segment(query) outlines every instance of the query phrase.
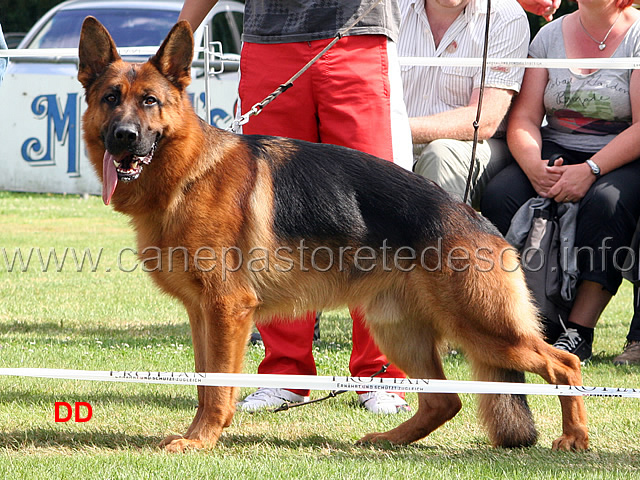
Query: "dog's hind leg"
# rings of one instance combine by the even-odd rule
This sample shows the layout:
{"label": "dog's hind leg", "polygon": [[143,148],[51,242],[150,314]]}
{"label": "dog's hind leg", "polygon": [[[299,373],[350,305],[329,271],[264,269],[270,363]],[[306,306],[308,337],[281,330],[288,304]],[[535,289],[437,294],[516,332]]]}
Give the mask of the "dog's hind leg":
{"label": "dog's hind leg", "polygon": [[[253,308],[249,306],[252,302],[240,302],[230,299],[226,301],[218,301],[211,305],[206,303],[199,307],[189,308],[196,367],[197,372],[215,372],[240,373],[248,336],[253,319]],[[180,452],[190,448],[199,449],[215,445],[223,429],[230,425],[235,409],[236,387],[198,387],[198,409],[191,425],[184,436],[169,436],[161,444],[167,451]]]}
{"label": "dog's hind leg", "polygon": [[[551,384],[562,385],[582,385],[579,359],[575,355],[556,349],[537,336],[525,336],[509,343],[493,340],[495,346],[490,356],[474,350],[472,345],[463,346],[472,363],[481,365],[480,369],[498,371],[504,369],[519,371],[527,371],[538,374]],[[587,416],[582,396],[561,396],[560,400],[562,411],[563,435],[553,442],[553,450],[584,450],[588,448]],[[508,397],[505,395],[490,395],[480,401],[481,414],[488,425],[493,444],[504,446],[512,446],[510,436],[501,431],[504,425],[499,419],[508,420],[508,415],[494,416],[492,412],[496,412],[497,405],[491,406],[491,397]],[[512,396],[511,406],[517,414],[517,408],[526,414],[526,405],[521,402],[517,405],[516,396]],[[475,345],[487,345],[481,335],[476,338]],[[518,435],[525,435],[526,430]]]}
{"label": "dog's hind leg", "polygon": [[[459,296],[464,302],[442,302],[451,314],[445,313],[437,318],[447,320],[439,325],[440,330],[449,332],[456,344],[460,345],[474,366],[476,374],[486,380],[508,380],[516,372],[530,372],[538,374],[551,384],[582,385],[579,357],[559,350],[543,341],[536,312],[519,266],[519,260],[512,249],[497,245],[492,249],[500,253],[500,260],[496,259],[492,269],[471,268],[452,278],[457,286],[462,287]],[[532,444],[536,437],[525,402],[516,396],[496,395],[487,397],[480,402],[481,414],[486,422],[494,422],[488,428],[494,444],[505,446]],[[563,435],[553,443],[553,449],[570,450],[583,450],[588,448],[588,436],[586,424],[586,412],[582,397],[562,396],[560,400],[562,408],[563,426]],[[513,427],[504,424],[515,417],[526,428],[521,432],[514,432]],[[511,410],[510,414],[494,415],[501,406],[489,404],[495,400]]]}
{"label": "dog's hind leg", "polygon": [[[519,362],[518,369],[532,372],[538,374],[551,384],[562,385],[582,385],[582,380],[579,357],[555,348],[537,337],[532,343],[524,346],[526,348],[514,349],[513,353]],[[563,435],[553,442],[553,450],[588,450],[587,414],[582,396],[560,396],[562,415]]]}
{"label": "dog's hind leg", "polygon": [[[380,325],[370,325],[370,329],[376,341],[389,360],[398,366],[411,378],[445,379],[437,343],[431,331],[427,327],[415,322],[408,328],[396,324]],[[426,436],[452,418],[458,413],[462,405],[460,399],[457,394],[423,394],[418,394],[419,407],[414,416],[393,429],[384,433],[371,433],[362,438],[358,443],[374,443],[387,441],[394,444],[407,444],[418,440]]]}

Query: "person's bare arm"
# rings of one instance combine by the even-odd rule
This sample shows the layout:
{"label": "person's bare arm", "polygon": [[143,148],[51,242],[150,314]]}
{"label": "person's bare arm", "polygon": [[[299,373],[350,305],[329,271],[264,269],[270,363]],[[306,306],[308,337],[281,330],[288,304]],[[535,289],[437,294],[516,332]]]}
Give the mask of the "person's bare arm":
{"label": "person's bare arm", "polygon": [[542,159],[542,138],[540,129],[545,113],[543,100],[544,92],[548,79],[547,69],[531,68],[526,70],[521,90],[512,107],[509,115],[507,131],[507,138],[510,151],[530,181],[535,190],[540,196],[547,197],[549,189],[560,179],[560,174],[550,174],[547,167],[547,159]]}
{"label": "person's bare arm", "polygon": [[185,0],[182,10],[177,21],[183,20],[187,20],[190,24],[194,31],[202,22],[210,10],[214,7],[218,0]]}
{"label": "person's bare arm", "polygon": [[[473,140],[474,132],[473,124],[476,118],[479,89],[474,89],[468,106],[458,108],[429,116],[410,118],[413,143],[428,143],[434,140],[444,138],[468,141]],[[496,88],[486,88],[484,95],[478,135],[479,140],[485,140],[492,137],[508,111],[514,91]]]}
{"label": "person's bare arm", "polygon": [[525,10],[536,15],[542,16],[545,20],[550,21],[553,19],[553,15],[560,6],[562,0],[518,0],[518,2],[522,7]]}

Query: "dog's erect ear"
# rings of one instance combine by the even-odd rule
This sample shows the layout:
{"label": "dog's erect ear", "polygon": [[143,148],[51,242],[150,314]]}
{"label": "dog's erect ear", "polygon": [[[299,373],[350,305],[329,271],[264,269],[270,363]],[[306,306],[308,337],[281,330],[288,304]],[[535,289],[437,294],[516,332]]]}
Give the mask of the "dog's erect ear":
{"label": "dog's erect ear", "polygon": [[168,34],[158,51],[149,61],[172,83],[182,91],[190,84],[191,76],[190,72],[193,55],[193,36],[190,25],[184,20],[177,23]]}
{"label": "dog's erect ear", "polygon": [[84,21],[82,27],[79,44],[79,64],[78,79],[86,89],[100,76],[109,65],[120,58],[117,52],[115,43],[107,30],[96,18],[89,16]]}

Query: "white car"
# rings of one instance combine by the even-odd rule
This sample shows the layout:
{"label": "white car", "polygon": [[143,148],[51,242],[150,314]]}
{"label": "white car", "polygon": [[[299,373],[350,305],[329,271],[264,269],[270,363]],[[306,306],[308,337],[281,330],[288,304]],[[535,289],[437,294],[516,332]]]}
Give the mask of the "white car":
{"label": "white car", "polygon": [[[54,7],[35,24],[20,43],[16,52],[35,52],[11,59],[0,93],[0,103],[3,113],[3,127],[0,131],[0,155],[4,171],[0,178],[0,190],[63,193],[99,193],[100,185],[87,160],[81,138],[81,115],[86,107],[81,86],[77,80],[77,55],[56,55],[56,49],[77,49],[82,22],[88,16],[94,16],[108,29],[118,47],[158,47],[177,20],[184,0],[69,0]],[[223,64],[224,71],[209,78],[210,93],[209,106],[205,104],[205,88],[202,51],[197,55],[192,72],[193,79],[188,91],[196,112],[211,123],[224,128],[232,122],[237,94],[238,71],[244,4],[233,0],[220,0],[194,34],[195,47],[203,47],[204,24],[209,26],[211,40],[221,43],[223,62],[215,61],[216,66]],[[128,61],[146,61],[145,57],[137,55],[133,57],[123,56]],[[39,55],[40,50],[48,55]]]}
{"label": "white car", "polygon": [[[159,46],[166,35],[176,22],[184,0],[68,0],[49,10],[30,30],[19,44],[17,48],[77,48],[82,22],[89,15],[96,17],[109,31],[119,47],[150,46]],[[221,41],[225,53],[240,54],[244,4],[233,0],[220,0],[207,16],[194,35],[196,46],[202,43],[203,25],[209,25],[213,40]]]}

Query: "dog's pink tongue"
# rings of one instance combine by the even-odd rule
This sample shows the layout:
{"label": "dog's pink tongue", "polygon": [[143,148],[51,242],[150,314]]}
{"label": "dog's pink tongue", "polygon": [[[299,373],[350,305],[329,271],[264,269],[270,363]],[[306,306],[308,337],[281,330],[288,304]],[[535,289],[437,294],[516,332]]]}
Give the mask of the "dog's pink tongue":
{"label": "dog's pink tongue", "polygon": [[109,205],[113,194],[117,186],[118,178],[114,162],[114,157],[106,150],[103,159],[103,186],[102,197],[105,205]]}

